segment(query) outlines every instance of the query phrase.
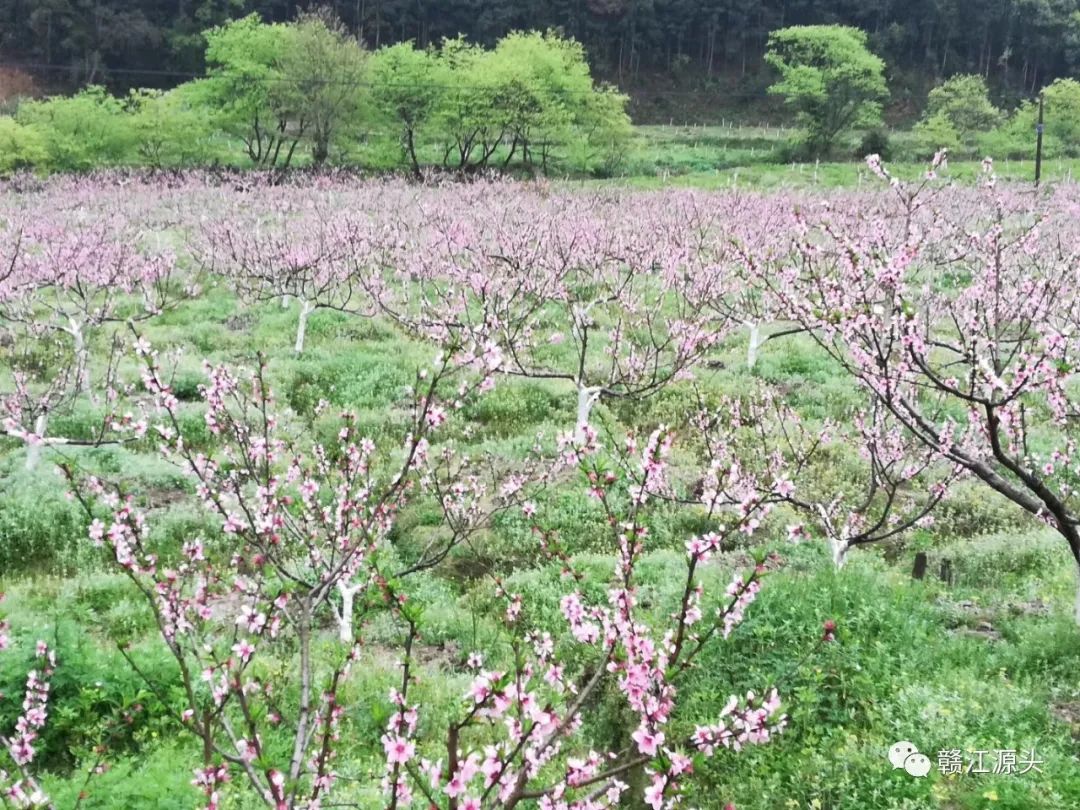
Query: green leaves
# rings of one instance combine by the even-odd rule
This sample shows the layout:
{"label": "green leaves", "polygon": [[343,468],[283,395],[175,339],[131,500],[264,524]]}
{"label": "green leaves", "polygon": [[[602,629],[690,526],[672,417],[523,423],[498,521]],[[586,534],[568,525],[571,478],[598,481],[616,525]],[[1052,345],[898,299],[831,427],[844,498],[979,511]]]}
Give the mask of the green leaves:
{"label": "green leaves", "polygon": [[583,169],[610,161],[630,135],[630,123],[625,111],[626,97],[607,87],[594,85],[582,45],[552,32],[511,33],[489,51],[459,39],[445,40],[439,49],[418,50],[408,43],[382,49],[372,58],[371,83],[373,108],[398,129],[403,150],[415,173],[419,171],[424,151],[446,165],[459,169],[474,169],[496,164],[504,166],[520,164],[533,168],[573,161]]}
{"label": "green leaves", "polygon": [[867,48],[867,35],[858,29],[841,26],[796,26],[775,31],[770,36],[765,60],[780,74],[780,80],[768,89],[771,94],[784,96],[787,104],[796,110],[800,124],[804,127],[808,143],[816,154],[827,153],[837,136],[850,129],[871,127],[881,124],[881,103],[889,96],[884,75],[884,62]]}

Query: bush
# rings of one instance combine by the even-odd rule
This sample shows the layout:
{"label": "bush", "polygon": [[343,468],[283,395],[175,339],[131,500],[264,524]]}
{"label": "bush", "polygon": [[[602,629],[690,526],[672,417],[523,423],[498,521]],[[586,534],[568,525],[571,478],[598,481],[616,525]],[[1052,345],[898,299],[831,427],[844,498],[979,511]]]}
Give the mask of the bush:
{"label": "bush", "polygon": [[2,116],[0,120],[0,176],[6,175],[18,170],[43,167],[48,163],[48,152],[45,139],[36,128],[19,124],[12,117]]}
{"label": "bush", "polygon": [[182,88],[167,92],[152,90],[132,90],[126,100],[125,107],[136,152],[140,163],[154,168],[179,167],[208,162],[211,154],[210,140],[213,133],[208,112],[194,105],[189,93]]}
{"label": "bush", "polygon": [[23,102],[18,109],[15,119],[21,124],[35,128],[42,135],[47,147],[49,168],[65,171],[82,171],[104,166],[122,165],[135,162],[136,137],[129,118],[124,112],[122,104],[103,88],[95,86],[86,89],[71,97],[52,97],[47,99]]}
{"label": "bush", "polygon": [[571,394],[568,390],[561,395],[552,391],[550,387],[536,382],[518,383],[506,382],[487,395],[468,405],[465,411],[466,419],[481,423],[489,432],[503,436],[519,435],[529,426],[560,419],[569,424],[573,419]]}
{"label": "bush", "polygon": [[[172,723],[169,710],[115,650],[103,651],[75,622],[61,621],[53,626],[42,625],[26,629],[14,639],[14,653],[0,657],[0,693],[14,695],[22,693],[36,638],[47,638],[56,653],[59,664],[51,682],[49,702],[49,721],[41,735],[40,764],[63,773],[89,759],[93,748],[107,741],[111,755],[131,754],[139,750],[141,736],[151,730],[163,733]],[[172,679],[171,661],[159,644],[151,651],[132,651],[143,673],[152,680],[166,682]],[[16,701],[0,700],[0,728],[10,729],[22,705]],[[73,606],[56,605],[56,615],[66,612]]]}
{"label": "bush", "polygon": [[971,539],[960,540],[934,549],[933,558],[951,559],[956,583],[965,587],[1003,586],[1006,579],[1047,579],[1049,573],[1070,568],[1071,558],[1067,547],[1059,535],[1052,533],[1028,534],[1012,531]]}

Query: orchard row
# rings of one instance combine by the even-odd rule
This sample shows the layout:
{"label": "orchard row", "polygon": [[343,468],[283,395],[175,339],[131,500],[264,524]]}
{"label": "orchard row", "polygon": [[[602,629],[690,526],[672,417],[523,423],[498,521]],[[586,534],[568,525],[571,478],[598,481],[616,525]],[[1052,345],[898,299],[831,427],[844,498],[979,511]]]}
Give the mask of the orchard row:
{"label": "orchard row", "polygon": [[[1080,561],[1075,357],[1080,316],[1076,190],[1068,187],[1039,194],[995,184],[991,164],[977,188],[944,183],[941,155],[919,184],[896,182],[875,158],[879,190],[815,198],[795,194],[572,192],[553,186],[490,182],[432,185],[326,179],[299,186],[182,178],[170,187],[114,178],[64,179],[0,197],[0,321],[10,382],[3,397],[4,433],[24,445],[30,467],[49,450],[87,516],[90,538],[145,596],[177,671],[177,726],[197,738],[204,757],[191,765],[210,808],[237,790],[280,808],[315,808],[381,789],[384,806],[597,808],[618,806],[635,783],[653,810],[678,804],[698,758],[768,740],[785,725],[775,684],[731,700],[706,723],[681,711],[680,686],[701,651],[733,633],[776,561],[765,557],[720,583],[708,560],[753,536],[781,504],[802,517],[786,529],[792,541],[826,542],[838,567],[856,546],[889,540],[930,522],[958,479],[979,481],[1054,528]],[[147,320],[225,287],[249,303],[279,302],[297,315],[292,350],[301,355],[310,318],[325,309],[386,322],[432,350],[402,398],[408,413],[393,439],[372,440],[349,412],[340,414],[330,441],[274,398],[262,357],[245,369],[207,364],[202,413],[211,442],[190,438],[170,372],[171,347],[151,345],[143,333]],[[469,683],[453,717],[425,712],[416,653],[432,610],[415,584],[509,513],[529,523],[537,560],[562,568],[564,635],[537,629],[531,604],[489,572],[494,642],[457,663]],[[813,341],[859,389],[862,405],[842,420],[807,423],[763,380],[747,372],[744,389],[721,398],[687,395],[685,423],[638,430],[596,420],[595,403],[643,398],[677,384],[692,392],[725,346],[744,345],[751,373],[764,343],[796,337]],[[517,460],[475,453],[459,428],[464,411],[510,377],[549,380],[576,400],[576,420]],[[369,785],[337,752],[349,728],[346,686],[370,621],[388,615],[400,633],[401,673],[386,708],[381,785]],[[83,462],[75,445],[107,443],[165,455],[191,479],[190,498],[219,528],[164,552],[149,541],[156,512],[135,481],[110,481]],[[42,644],[18,726],[1,740],[11,761],[0,787],[17,807],[49,803],[34,776],[36,740],[47,719],[48,678],[59,663]],[[686,538],[684,576],[670,605],[639,603],[639,563],[650,547],[651,513],[672,508],[691,510],[706,529]],[[582,487],[605,513],[614,567],[599,579],[545,522],[546,495],[564,486]],[[632,745],[614,747],[588,720],[588,707],[611,690],[634,719]],[[51,433],[49,416],[89,399],[106,414],[93,437]],[[419,500],[435,506],[442,528],[420,542],[394,531],[401,509]],[[817,474],[838,446],[857,448],[860,466],[848,486],[828,489]]]}

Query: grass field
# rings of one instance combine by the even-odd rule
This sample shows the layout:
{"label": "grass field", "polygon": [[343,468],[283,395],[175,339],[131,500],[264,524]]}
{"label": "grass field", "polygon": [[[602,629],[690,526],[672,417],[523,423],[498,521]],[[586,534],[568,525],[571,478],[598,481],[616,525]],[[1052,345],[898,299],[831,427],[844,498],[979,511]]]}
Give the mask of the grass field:
{"label": "grass field", "polygon": [[[670,185],[714,189],[736,187],[765,189],[862,187],[873,182],[856,145],[849,145],[850,157],[811,162],[786,158],[794,131],[778,126],[638,126],[630,149],[616,177],[610,180],[584,181],[586,185],[597,183],[646,188],[659,188]],[[906,179],[919,178],[924,172],[931,154],[923,154],[910,131],[892,130],[888,136],[895,156],[889,166],[896,176]],[[1034,145],[1031,158],[1024,160],[996,159],[995,169],[1000,179],[1017,183],[1034,182]],[[1080,160],[1055,158],[1044,161],[1042,182],[1070,182],[1080,176]],[[950,160],[950,176],[962,182],[971,181],[982,172],[981,160]]]}

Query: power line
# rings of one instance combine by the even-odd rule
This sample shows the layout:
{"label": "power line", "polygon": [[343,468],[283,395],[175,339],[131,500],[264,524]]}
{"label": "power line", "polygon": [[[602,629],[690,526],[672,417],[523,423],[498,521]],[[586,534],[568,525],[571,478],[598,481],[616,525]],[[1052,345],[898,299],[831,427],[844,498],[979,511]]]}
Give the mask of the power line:
{"label": "power line", "polygon": [[[341,79],[324,79],[308,80],[283,77],[229,76],[211,73],[206,74],[187,71],[125,68],[107,68],[103,71],[106,75],[151,76],[187,80],[225,78],[264,86],[289,84],[294,85],[338,86],[355,88],[382,89],[491,90],[492,85],[428,82],[374,82],[367,80]],[[766,91],[713,91],[706,89],[685,90],[637,88],[636,92],[644,95],[668,97],[682,96],[739,99],[771,98]],[[8,69],[26,72],[45,71],[71,73],[76,67],[71,65],[24,62],[0,62],[0,69]],[[576,94],[585,95],[597,92],[597,87],[587,90],[562,90],[562,94]],[[630,93],[632,88],[621,88],[611,85],[621,93]]]}

